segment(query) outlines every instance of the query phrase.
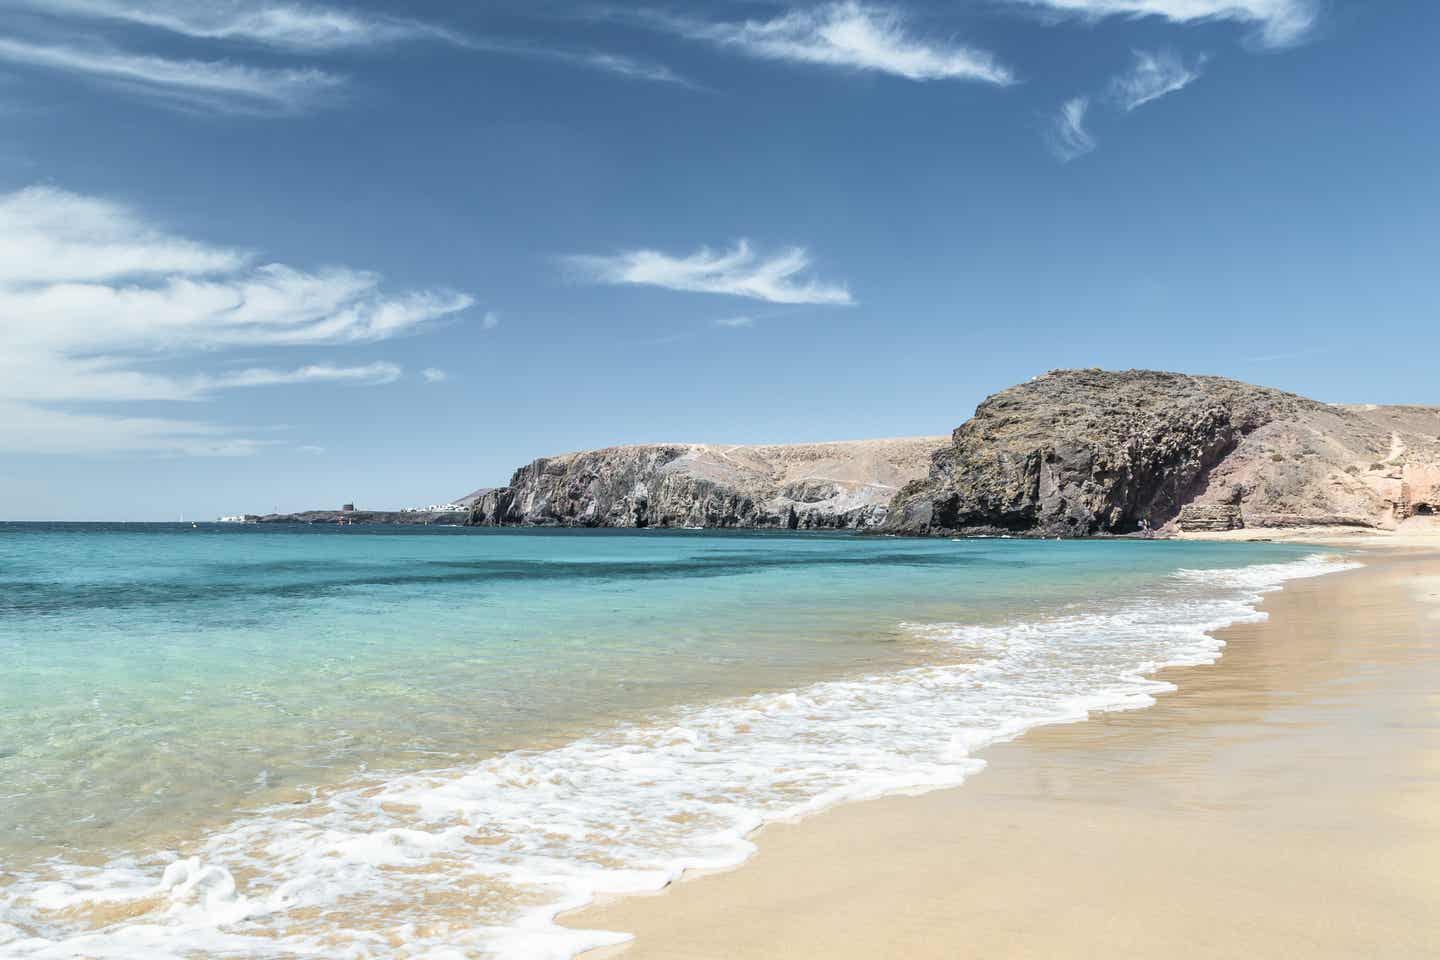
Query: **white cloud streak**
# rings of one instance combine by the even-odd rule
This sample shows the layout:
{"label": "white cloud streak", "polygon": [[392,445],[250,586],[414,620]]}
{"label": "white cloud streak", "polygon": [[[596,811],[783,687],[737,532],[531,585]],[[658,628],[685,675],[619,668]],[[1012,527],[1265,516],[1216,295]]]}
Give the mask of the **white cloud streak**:
{"label": "white cloud streak", "polygon": [[743,315],[716,319],[714,325],[725,328],[746,328],[754,325],[754,320],[752,317]]}
{"label": "white cloud streak", "polygon": [[1038,8],[1095,19],[1116,16],[1135,18],[1153,16],[1181,24],[1225,20],[1253,25],[1261,42],[1268,47],[1290,46],[1303,41],[1313,28],[1317,18],[1315,0],[1002,0],[1011,4]]}
{"label": "white cloud streak", "polygon": [[[694,85],[664,64],[605,51],[552,48],[518,41],[472,36],[446,27],[410,19],[365,13],[312,4],[231,0],[0,0],[0,9],[21,8],[70,19],[120,23],[162,30],[198,40],[251,44],[294,54],[320,54],[379,47],[407,40],[433,40],[476,52],[538,58],[635,80],[687,86]],[[296,112],[313,105],[345,84],[346,78],[316,69],[265,69],[222,61],[173,60],[93,46],[76,46],[12,39],[0,42],[0,60],[75,73],[133,89],[178,106],[228,112]]]}
{"label": "white cloud streak", "polygon": [[426,383],[438,383],[447,381],[450,377],[446,371],[436,368],[427,368],[421,371],[421,376]]}
{"label": "white cloud streak", "polygon": [[371,385],[392,383],[401,377],[402,370],[398,365],[387,362],[378,362],[365,365],[344,367],[328,364],[314,364],[290,370],[277,370],[265,368],[250,368],[214,377],[201,377],[194,379],[205,392],[242,387],[303,384],[322,382],[344,382]]}
{"label": "white cloud streak", "polygon": [[243,252],[201,244],[161,232],[119,204],[49,188],[38,187],[0,196],[0,289],[18,286],[37,286],[64,280],[77,282],[131,278],[145,274],[203,274],[236,271],[249,259]]}
{"label": "white cloud streak", "polygon": [[201,456],[247,456],[255,453],[268,444],[262,441],[228,436],[225,428],[193,421],[156,418],[111,416],[53,410],[28,404],[13,403],[0,399],[0,450],[13,453],[58,454],[168,453]]}
{"label": "white cloud streak", "polygon": [[444,37],[448,42],[470,51],[547,61],[581,69],[609,73],[628,79],[691,87],[695,86],[692,82],[663,63],[601,50],[549,47],[519,40],[493,37],[475,36],[443,31]]}
{"label": "white cloud streak", "polygon": [[811,264],[808,252],[800,247],[787,248],[768,258],[759,258],[744,239],[729,250],[714,251],[705,246],[690,256],[677,257],[653,250],[631,250],[612,256],[574,256],[565,259],[583,278],[594,282],[617,285],[648,285],[679,291],[721,294],[752,298],[774,303],[848,305],[854,302],[847,288],[800,277]]}
{"label": "white cloud streak", "polygon": [[115,21],[164,30],[198,39],[240,41],[295,51],[318,52],[378,46],[411,39],[438,39],[459,43],[460,37],[444,28],[406,19],[364,14],[314,4],[261,2],[252,0],[31,0],[0,0],[0,7],[22,7],[49,13],[90,19]]}
{"label": "white cloud streak", "polygon": [[1151,52],[1136,50],[1132,69],[1112,80],[1110,91],[1112,98],[1128,112],[1167,95],[1181,90],[1199,78],[1204,59],[1200,59],[1193,67],[1185,64],[1178,55],[1170,51]]}
{"label": "white cloud streak", "polygon": [[1089,97],[1075,97],[1065,102],[1052,119],[1046,135],[1047,142],[1055,156],[1063,162],[1069,162],[1096,149],[1096,141],[1084,126],[1089,104]]}
{"label": "white cloud streak", "polygon": [[156,56],[138,55],[103,47],[84,48],[73,46],[44,44],[0,36],[0,61],[64,72],[125,87],[142,94],[192,108],[241,113],[293,113],[312,106],[342,87],[345,78],[317,69],[269,69],[221,61],[177,60]]}
{"label": "white cloud streak", "polygon": [[206,399],[221,391],[240,388],[332,382],[377,385],[395,382],[403,371],[395,364],[382,362],[356,366],[317,364],[286,370],[254,367],[217,374],[162,374],[133,369],[139,360],[134,357],[61,357],[23,350],[0,359],[0,374],[5,380],[0,396],[13,400],[55,402],[192,401]]}
{"label": "white cloud streak", "polygon": [[[151,418],[113,418],[48,410],[40,404],[199,400],[229,389],[317,383],[384,384],[401,376],[400,367],[385,361],[352,366],[317,362],[296,368],[248,367],[230,371],[174,373],[158,369],[185,357],[237,348],[318,347],[374,342],[399,336],[472,305],[469,295],[443,290],[386,295],[376,274],[339,267],[310,272],[279,264],[256,264],[250,253],[196,242],[163,231],[120,204],[50,188],[33,188],[0,196],[0,400],[9,411],[28,410],[56,430],[73,428],[78,447],[97,419],[113,419],[117,430],[135,434],[116,449],[213,449],[208,441],[196,447],[189,435],[214,431],[202,424]],[[0,449],[52,449],[61,439],[36,446],[32,430],[17,421],[0,430]],[[170,445],[156,440],[163,431],[186,435]],[[227,438],[227,450],[240,450]]]}
{"label": "white cloud streak", "polygon": [[656,83],[677,83],[682,86],[689,86],[691,82],[662,63],[653,63],[649,60],[640,60],[617,53],[593,52],[562,56],[580,65],[608,73],[614,73],[636,81],[650,81]]}
{"label": "white cloud streak", "polygon": [[756,58],[877,72],[916,81],[969,80],[1005,85],[1015,82],[1013,72],[988,52],[948,42],[919,38],[908,31],[903,14],[895,8],[842,0],[803,10],[792,10],[768,20],[720,23],[655,16],[645,18],[662,28]]}
{"label": "white cloud streak", "polygon": [[612,53],[595,51],[578,52],[532,48],[529,53],[581,67],[611,73],[628,79],[686,86],[693,86],[690,81],[664,64]]}

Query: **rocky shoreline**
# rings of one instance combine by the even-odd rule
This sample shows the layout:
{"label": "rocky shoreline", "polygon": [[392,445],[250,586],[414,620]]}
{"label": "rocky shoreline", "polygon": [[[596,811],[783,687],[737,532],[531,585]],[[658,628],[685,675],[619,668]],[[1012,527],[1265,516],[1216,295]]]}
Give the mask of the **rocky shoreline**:
{"label": "rocky shoreline", "polygon": [[1440,511],[1440,407],[1337,405],[1225,378],[1143,370],[1113,371],[1055,370],[987,398],[951,436],[760,446],[674,443],[613,447],[540,458],[516,470],[508,484],[460,498],[469,512],[318,511],[261,517],[258,522],[448,524],[479,526],[845,530],[916,536],[1078,537],[1227,532],[1249,528],[1344,527],[1390,531],[1411,517]]}
{"label": "rocky shoreline", "polygon": [[610,448],[539,459],[517,470],[507,487],[476,492],[469,523],[487,526],[670,527],[796,530],[860,530],[878,528],[887,518],[890,501],[904,484],[923,475],[933,455],[945,442],[941,436],[822,444],[754,446],[720,446],[697,444],[661,444]]}
{"label": "rocky shoreline", "polygon": [[1152,371],[1059,370],[988,397],[935,456],[929,476],[904,488],[892,505],[885,531],[929,535],[967,535],[985,531],[1059,537],[1176,529],[1210,530],[1249,527],[1352,526],[1389,529],[1440,497],[1440,484],[1408,480],[1428,476],[1426,465],[1440,462],[1440,409],[1423,407],[1341,406],[1223,378]]}
{"label": "rocky shoreline", "polygon": [[[611,448],[537,460],[517,471],[507,486],[477,493],[468,522],[485,526],[698,527],[731,529],[858,530],[900,535],[1069,537],[1319,526],[1389,529],[1440,502],[1440,409],[1426,407],[1340,406],[1225,378],[1141,370],[1119,371],[1056,370],[988,397],[948,440],[926,439],[765,448],[658,445]],[[860,459],[863,449],[873,472],[878,451],[891,457],[884,483],[838,485],[832,478]]]}

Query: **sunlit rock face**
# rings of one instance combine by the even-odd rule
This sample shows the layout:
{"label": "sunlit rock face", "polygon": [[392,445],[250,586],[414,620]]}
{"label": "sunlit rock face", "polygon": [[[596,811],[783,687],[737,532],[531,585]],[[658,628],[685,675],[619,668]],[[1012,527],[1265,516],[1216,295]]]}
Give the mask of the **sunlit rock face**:
{"label": "sunlit rock face", "polygon": [[1191,511],[1216,527],[1327,524],[1388,527],[1402,519],[1405,463],[1440,463],[1440,410],[1424,407],[1339,406],[1224,378],[1141,370],[1118,371],[1056,370],[987,398],[935,456],[927,477],[907,485],[894,500],[882,530],[914,534],[1015,534],[1041,536],[1080,536],[1165,528],[1175,524],[1184,507],[1234,507],[1234,511]]}
{"label": "sunlit rock face", "polygon": [[894,494],[905,484],[926,474],[932,454],[946,443],[944,436],[828,443],[757,446],[690,444],[653,444],[607,448],[538,459],[516,471],[508,486],[473,494],[470,523],[480,525],[751,528],[762,529],[868,529],[883,523]]}

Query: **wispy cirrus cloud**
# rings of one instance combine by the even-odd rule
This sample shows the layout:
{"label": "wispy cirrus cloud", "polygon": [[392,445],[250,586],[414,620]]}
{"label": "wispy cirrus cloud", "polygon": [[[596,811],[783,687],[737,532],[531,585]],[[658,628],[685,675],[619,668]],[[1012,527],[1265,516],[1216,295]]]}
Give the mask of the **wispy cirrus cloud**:
{"label": "wispy cirrus cloud", "polygon": [[250,257],[243,251],[203,244],[162,231],[121,205],[48,187],[35,187],[0,196],[0,289],[20,286],[31,289],[60,281],[79,282],[139,276],[143,274],[180,275],[220,273],[238,270]]}
{"label": "wispy cirrus cloud", "polygon": [[594,51],[582,53],[568,53],[556,50],[555,55],[581,66],[639,80],[690,86],[690,81],[664,64],[612,53]]}
{"label": "wispy cirrus cloud", "polygon": [[[1183,89],[1199,78],[1205,58],[1199,57],[1193,66],[1186,64],[1177,53],[1169,51],[1152,52],[1136,50],[1131,68],[1111,80],[1101,102],[1129,112],[1141,106]],[[1085,126],[1091,102],[1090,96],[1076,96],[1063,103],[1058,111],[1049,118],[1043,132],[1047,146],[1058,159],[1067,163],[1096,149],[1097,141]]]}
{"label": "wispy cirrus cloud", "polygon": [[1066,101],[1051,119],[1046,132],[1046,141],[1052,152],[1060,160],[1067,163],[1096,149],[1097,144],[1094,138],[1084,127],[1090,101],[1088,97],[1080,96]]}
{"label": "wispy cirrus cloud", "polygon": [[427,368],[421,371],[421,375],[424,382],[429,383],[440,383],[449,380],[449,374],[444,370],[437,368]]}
{"label": "wispy cirrus cloud", "polygon": [[462,42],[468,49],[548,61],[583,69],[613,74],[627,79],[693,87],[692,82],[663,63],[609,52],[593,50],[575,50],[487,38],[470,38]]}
{"label": "wispy cirrus cloud", "polygon": [[459,42],[461,36],[444,27],[408,19],[314,4],[255,0],[63,0],[0,0],[0,7],[25,8],[46,13],[87,19],[116,21],[168,31],[197,39],[240,41],[295,51],[318,52],[379,46],[410,39],[434,39]]}
{"label": "wispy cirrus cloud", "polygon": [[318,69],[263,68],[224,61],[182,60],[130,53],[103,46],[79,46],[43,43],[0,36],[0,61],[63,72],[117,85],[174,104],[230,112],[253,113],[294,113],[319,102],[345,84],[344,77]]}
{"label": "wispy cirrus cloud", "polygon": [[294,53],[323,53],[381,47],[405,41],[437,41],[469,50],[541,58],[640,80],[680,84],[688,81],[665,65],[635,57],[598,50],[571,50],[494,37],[476,36],[442,25],[419,20],[312,4],[273,2],[266,0],[61,0],[0,0],[0,7],[22,7],[67,17],[126,23],[163,30],[195,39],[249,43]]}
{"label": "wispy cirrus cloud", "polygon": [[223,426],[196,421],[146,417],[104,415],[56,410],[28,404],[12,403],[0,398],[0,450],[13,453],[50,454],[113,454],[117,453],[178,454],[197,456],[250,456],[273,443],[235,436]]}
{"label": "wispy cirrus cloud", "polygon": [[1312,30],[1317,19],[1316,0],[995,0],[1005,3],[1096,19],[1114,16],[1137,18],[1155,16],[1180,24],[1222,20],[1252,25],[1263,45],[1273,47],[1289,46],[1302,41]]}
{"label": "wispy cirrus cloud", "polygon": [[0,397],[33,402],[68,402],[189,401],[205,400],[221,391],[252,387],[321,383],[384,384],[393,382],[401,376],[401,367],[384,362],[353,366],[314,364],[292,369],[248,368],[217,374],[161,374],[138,369],[149,359],[132,356],[71,357],[58,358],[32,352],[21,352],[0,360],[0,370],[7,382],[0,390]]}
{"label": "wispy cirrus cloud", "polygon": [[805,248],[789,247],[770,257],[758,257],[747,241],[741,240],[728,250],[715,251],[707,247],[687,256],[674,256],[658,251],[645,249],[626,251],[611,256],[581,255],[564,258],[566,263],[583,279],[604,284],[654,286],[679,291],[731,295],[784,304],[813,304],[848,305],[854,302],[844,285],[826,284],[812,278],[802,278],[812,263]]}
{"label": "wispy cirrus cloud", "polygon": [[910,31],[905,16],[898,8],[844,0],[801,10],[790,10],[770,19],[718,22],[654,14],[642,15],[640,19],[662,29],[756,58],[876,72],[916,81],[947,80],[973,80],[1004,86],[1015,81],[1014,73],[989,52],[943,40],[922,38]]}
{"label": "wispy cirrus cloud", "polygon": [[388,361],[354,366],[339,366],[331,364],[312,364],[288,370],[279,370],[267,368],[247,368],[218,376],[194,378],[200,389],[205,393],[234,388],[315,383],[351,383],[369,385],[389,384],[398,380],[402,373],[402,368]]}
{"label": "wispy cirrus cloud", "polygon": [[1138,50],[1134,51],[1135,61],[1129,71],[1116,77],[1110,84],[1110,95],[1124,110],[1129,111],[1184,88],[1199,78],[1205,58],[1201,57],[1193,66],[1185,64],[1179,55],[1171,51],[1150,52]]}
{"label": "wispy cirrus cloud", "polygon": [[446,26],[413,19],[313,4],[247,0],[0,0],[0,11],[15,7],[49,16],[31,25],[52,27],[28,38],[0,37],[0,60],[70,73],[95,80],[178,107],[219,112],[266,114],[298,113],[331,101],[349,78],[323,69],[253,66],[231,60],[176,59],[122,49],[91,40],[76,42],[73,30],[53,29],[58,26],[114,23],[163,31],[200,41],[265,48],[292,55],[318,55],[377,48],[408,40],[441,42],[474,53],[526,57],[616,75],[628,79],[693,87],[691,82],[664,64],[628,55],[593,49],[570,49],[510,38],[472,35]]}
{"label": "wispy cirrus cloud", "polygon": [[474,301],[467,294],[442,290],[386,294],[376,274],[337,266],[312,272],[280,264],[259,264],[245,251],[205,244],[168,233],[121,204],[42,186],[0,196],[0,402],[7,414],[0,422],[0,449],[51,451],[69,441],[74,449],[87,449],[98,426],[109,422],[113,437],[99,448],[239,452],[259,448],[202,422],[73,410],[73,406],[148,401],[198,401],[226,390],[315,383],[385,384],[402,375],[399,366],[384,361],[352,365],[318,362],[296,367],[247,366],[243,368],[177,372],[172,367],[204,357],[212,367],[228,350],[279,347],[319,348],[381,341],[413,332],[427,323],[468,308]]}

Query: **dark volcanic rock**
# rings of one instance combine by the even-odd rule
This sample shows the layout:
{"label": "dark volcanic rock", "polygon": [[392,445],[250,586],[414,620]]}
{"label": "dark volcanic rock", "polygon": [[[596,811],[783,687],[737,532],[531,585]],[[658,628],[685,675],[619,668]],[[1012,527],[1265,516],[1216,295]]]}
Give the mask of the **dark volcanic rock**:
{"label": "dark volcanic rock", "polygon": [[1146,371],[1061,370],[992,395],[979,406],[974,417],[954,431],[951,444],[935,454],[929,476],[906,487],[897,496],[884,529],[900,533],[995,532],[1071,536],[1134,531],[1144,523],[1157,528],[1176,518],[1182,506],[1206,491],[1210,473],[1251,434],[1270,423],[1337,415],[1334,408],[1296,395],[1221,378]]}
{"label": "dark volcanic rock", "polygon": [[482,525],[863,529],[922,535],[1018,533],[1033,536],[1080,536],[1172,527],[1184,507],[1192,505],[1193,529],[1304,524],[1390,527],[1413,512],[1433,511],[1440,495],[1440,412],[1429,407],[1339,406],[1224,378],[1139,370],[1113,372],[1092,369],[1054,371],[986,399],[950,437],[763,446],[656,444],[609,448],[543,458],[517,470],[508,487],[475,492],[469,522]]}

